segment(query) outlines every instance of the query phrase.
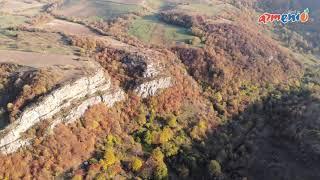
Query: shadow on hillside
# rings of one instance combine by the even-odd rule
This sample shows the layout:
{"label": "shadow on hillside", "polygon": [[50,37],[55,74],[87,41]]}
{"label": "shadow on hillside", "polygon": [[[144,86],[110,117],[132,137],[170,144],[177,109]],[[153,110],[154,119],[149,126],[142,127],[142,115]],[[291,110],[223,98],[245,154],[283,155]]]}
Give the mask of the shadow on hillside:
{"label": "shadow on hillside", "polygon": [[[180,179],[185,176],[185,179],[208,179],[253,180],[320,180],[320,174],[319,170],[320,164],[320,101],[319,97],[315,97],[308,91],[301,91],[297,92],[291,92],[285,95],[279,96],[274,95],[267,98],[262,102],[254,104],[249,107],[242,113],[232,118],[229,122],[221,126],[203,142],[194,142],[191,148],[185,147],[179,155],[173,158],[168,160],[170,167],[178,175],[170,179]],[[211,176],[208,167],[209,160],[217,160],[220,164],[222,168],[222,173],[215,176]]]}
{"label": "shadow on hillside", "polygon": [[4,129],[5,129],[5,128],[9,123],[9,119],[6,117],[8,117],[7,113],[3,112],[0,112],[0,131]]}

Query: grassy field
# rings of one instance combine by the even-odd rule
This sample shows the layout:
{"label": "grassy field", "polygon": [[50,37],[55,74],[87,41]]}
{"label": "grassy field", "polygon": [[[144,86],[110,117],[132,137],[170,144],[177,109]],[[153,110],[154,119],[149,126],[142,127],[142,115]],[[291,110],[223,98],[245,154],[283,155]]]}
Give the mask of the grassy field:
{"label": "grassy field", "polygon": [[178,42],[186,42],[194,37],[190,34],[186,28],[184,28],[177,26],[166,24],[158,20],[156,16],[145,16],[134,21],[130,27],[128,33],[131,35],[136,37],[145,42],[155,44],[159,44],[163,43],[166,44],[170,44]]}
{"label": "grassy field", "polygon": [[81,24],[70,22],[63,20],[55,19],[45,24],[41,24],[41,25],[37,27],[49,30],[55,30],[53,31],[63,32],[69,34],[80,35],[97,36],[97,34],[92,31],[87,27]]}
{"label": "grassy field", "polygon": [[0,30],[0,50],[17,50],[29,52],[50,53],[58,54],[67,55],[73,54],[75,48],[69,46],[65,44],[60,35],[53,33],[38,33],[22,32],[14,31]]}
{"label": "grassy field", "polygon": [[153,9],[159,9],[167,4],[162,0],[145,0],[147,6]]}
{"label": "grassy field", "polygon": [[[133,22],[129,28],[128,34],[136,37],[145,42],[156,44],[170,44],[180,42],[186,42],[195,37],[189,33],[189,31],[182,27],[167,24],[162,22],[157,19],[156,15],[156,10],[162,9],[166,6],[173,5],[173,1],[169,2],[170,1],[160,0],[153,1],[151,0],[147,0],[146,3],[149,7],[151,7],[155,10],[155,14],[150,16],[146,16],[138,19]],[[224,3],[220,1],[210,1],[210,3],[201,2],[197,1],[191,1],[188,3],[180,4],[176,4],[175,10],[179,11],[205,15],[210,16],[216,16],[221,15],[228,9],[235,8],[234,11],[236,11],[236,8],[230,4]]]}
{"label": "grassy field", "polygon": [[41,2],[37,0],[30,0],[26,1],[18,0],[8,0],[6,1],[2,1],[2,4],[0,4],[0,12],[3,12],[18,15],[27,15],[32,16],[39,13],[42,9],[42,7],[46,4],[43,2]]}
{"label": "grassy field", "polygon": [[114,2],[107,0],[92,0],[88,1],[78,0],[67,0],[64,5],[58,12],[64,15],[69,16],[78,16],[88,18],[92,18],[92,17],[96,18],[109,19],[126,14],[134,12],[139,12],[143,11],[143,7],[139,4],[137,4],[131,3],[131,4],[123,2]]}
{"label": "grassy field", "polygon": [[213,16],[218,15],[223,12],[229,10],[233,11],[237,11],[239,9],[237,9],[233,6],[229,4],[220,2],[218,1],[213,1],[213,2],[209,4],[203,3],[191,3],[183,5],[179,5],[175,8],[178,10],[182,10],[180,11],[186,12],[202,14],[210,16]]}
{"label": "grassy field", "polygon": [[27,19],[26,17],[22,16],[12,15],[0,14],[0,28],[5,28],[13,26],[18,26],[16,25],[24,24]]}

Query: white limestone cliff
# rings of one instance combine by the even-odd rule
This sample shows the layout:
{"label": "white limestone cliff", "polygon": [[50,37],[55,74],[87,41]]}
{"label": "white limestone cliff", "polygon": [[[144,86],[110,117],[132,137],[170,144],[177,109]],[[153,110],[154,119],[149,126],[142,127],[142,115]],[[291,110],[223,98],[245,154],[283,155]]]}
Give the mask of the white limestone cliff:
{"label": "white limestone cliff", "polygon": [[147,98],[148,96],[152,96],[156,95],[156,94],[159,90],[169,88],[172,84],[172,78],[170,77],[166,77],[162,78],[163,77],[159,78],[148,81],[145,82],[136,87],[136,89],[134,90],[139,96],[143,98]]}
{"label": "white limestone cliff", "polygon": [[[60,87],[57,88],[41,98],[36,102],[25,108],[17,120],[0,132],[0,152],[7,154],[16,151],[20,147],[29,143],[22,139],[22,134],[41,121],[51,118],[65,108],[72,106],[73,102],[82,101],[80,105],[72,109],[69,116],[63,118],[63,121],[69,121],[72,119],[76,119],[82,116],[86,109],[93,105],[104,102],[109,106],[111,106],[116,102],[124,99],[124,93],[120,90],[116,90],[112,89],[110,80],[103,70],[99,69],[94,75],[84,76],[72,82],[66,83]],[[103,96],[94,96],[98,93],[104,93]],[[93,96],[93,98],[84,99],[91,96]]]}

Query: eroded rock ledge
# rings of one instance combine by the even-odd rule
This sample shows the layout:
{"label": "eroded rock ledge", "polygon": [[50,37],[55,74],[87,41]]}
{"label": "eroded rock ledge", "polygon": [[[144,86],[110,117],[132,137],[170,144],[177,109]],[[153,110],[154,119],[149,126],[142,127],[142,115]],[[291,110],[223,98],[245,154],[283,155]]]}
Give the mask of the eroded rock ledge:
{"label": "eroded rock ledge", "polygon": [[[115,102],[123,100],[125,98],[125,94],[120,88],[112,87],[110,77],[105,73],[103,69],[99,69],[94,74],[82,77],[71,82],[65,83],[39,99],[34,103],[24,109],[18,119],[1,132],[0,130],[0,152],[6,154],[14,152],[22,146],[29,144],[29,140],[23,138],[23,133],[38,123],[44,120],[55,117],[52,124],[56,124],[62,122],[67,122],[81,117],[85,110],[91,106],[102,102],[107,104],[108,106],[112,106]],[[68,116],[58,115],[63,109],[68,109]],[[73,105],[78,104],[78,107]]]}
{"label": "eroded rock ledge", "polygon": [[172,82],[171,77],[167,77],[159,78],[158,76],[158,78],[145,82],[140,85],[134,90],[140,97],[145,98],[149,96],[154,96],[158,90],[163,89],[169,88],[172,84]]}
{"label": "eroded rock ledge", "polygon": [[[28,130],[44,120],[50,120],[49,130],[61,123],[71,123],[80,118],[90,106],[101,103],[103,103],[110,107],[116,102],[124,100],[127,94],[119,87],[112,85],[110,76],[105,71],[106,67],[101,64],[104,68],[99,65],[94,63],[90,68],[89,73],[79,73],[80,75],[75,76],[71,79],[66,80],[48,93],[43,95],[34,102],[22,109],[21,113],[15,121],[7,126],[4,130],[0,131],[0,153],[7,154],[17,151],[21,147],[25,145],[30,144],[32,139],[26,139],[25,135]],[[158,91],[171,87],[174,83],[174,80],[166,70],[169,66],[166,60],[167,57],[162,53],[153,49],[143,48],[143,49],[128,45],[105,37],[105,51],[112,51],[120,57],[119,61],[126,67],[127,75],[133,74],[135,84],[126,90],[132,91],[142,98],[156,95]],[[107,53],[102,53],[104,57],[109,57]],[[80,67],[86,67],[85,64]],[[72,74],[76,72],[69,72]]]}
{"label": "eroded rock ledge", "polygon": [[[115,61],[120,62],[124,68],[125,74],[133,79],[133,80],[129,86],[129,90],[132,90],[140,96],[140,97],[145,98],[149,96],[154,96],[159,91],[170,87],[174,85],[175,80],[168,71],[170,64],[167,59],[169,57],[158,50],[139,47],[139,48],[118,42],[117,43],[108,39],[107,41],[105,38],[105,48],[102,52],[97,55],[96,59],[100,62],[102,66],[108,66],[105,62],[110,62],[109,58],[114,56]],[[134,84],[134,86],[131,85]]]}
{"label": "eroded rock ledge", "polygon": [[[116,102],[124,100],[127,94],[119,87],[112,85],[110,77],[99,65],[93,72],[86,73],[74,80],[69,80],[63,83],[38,99],[33,103],[23,109],[20,115],[15,121],[7,126],[4,130],[0,131],[0,153],[5,154],[9,154],[16,151],[21,147],[28,145],[32,142],[32,138],[26,138],[25,135],[28,130],[45,120],[49,120],[50,125],[48,130],[52,129],[57,125],[61,123],[69,124],[80,118],[88,108],[99,103],[103,103],[110,107],[114,105]],[[172,84],[172,78],[169,76],[164,74],[159,65],[154,64],[155,61],[150,60],[144,56],[139,54],[136,59],[131,59],[129,63],[137,63],[137,59],[141,61],[144,62],[142,80],[140,84],[132,90],[138,95],[143,98],[147,98],[149,96],[154,96],[161,89],[169,88]]]}

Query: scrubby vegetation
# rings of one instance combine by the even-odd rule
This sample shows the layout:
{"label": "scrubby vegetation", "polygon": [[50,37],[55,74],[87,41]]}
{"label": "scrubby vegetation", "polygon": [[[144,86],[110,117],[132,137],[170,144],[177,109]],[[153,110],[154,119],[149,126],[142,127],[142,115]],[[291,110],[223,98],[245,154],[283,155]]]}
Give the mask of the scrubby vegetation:
{"label": "scrubby vegetation", "polygon": [[9,114],[9,118],[12,123],[16,118],[19,114],[22,109],[28,104],[32,102],[40,96],[46,93],[52,89],[55,85],[57,81],[62,78],[58,74],[54,73],[49,70],[45,70],[33,71],[25,73],[21,73],[15,76],[9,76],[16,70],[21,67],[17,65],[5,64],[1,64],[1,76],[0,74],[1,81],[1,88],[0,92],[2,96],[0,100],[1,106],[6,108],[3,111]]}
{"label": "scrubby vegetation", "polygon": [[11,91],[7,93],[10,93],[14,99],[11,99],[7,105],[7,110],[10,114],[10,120],[13,122],[19,113],[26,105],[27,104],[31,102],[35,99],[51,90],[60,78],[58,74],[54,73],[50,73],[50,71],[43,71],[45,70],[37,72],[23,75],[23,76],[15,80],[10,80],[14,82],[15,86],[9,88],[14,88],[14,91],[19,94],[15,94]]}
{"label": "scrubby vegetation", "polygon": [[187,67],[189,72],[202,86],[206,94],[214,104],[214,108],[222,115],[232,114],[240,110],[249,103],[258,99],[280,82],[286,82],[293,85],[297,79],[301,76],[301,65],[297,62],[287,54],[280,50],[270,42],[265,39],[257,37],[246,30],[232,25],[224,24],[219,25],[211,25],[206,27],[207,37],[205,48],[201,48],[177,47],[173,49],[178,55],[182,61]]}
{"label": "scrubby vegetation", "polygon": [[[233,121],[221,126],[204,142],[196,142],[191,149],[184,149],[184,152],[173,158],[172,163],[173,167],[180,173],[185,174],[181,169],[188,167],[190,174],[193,178],[201,178],[212,176],[218,179],[241,179],[245,178],[262,179],[280,179],[284,178],[295,179],[305,178],[310,179],[317,179],[318,175],[311,172],[315,167],[316,169],[318,160],[314,159],[316,151],[310,152],[307,144],[311,141],[315,143],[309,132],[319,128],[314,124],[319,114],[315,109],[319,108],[319,103],[317,99],[319,91],[313,91],[319,87],[319,84],[310,89],[308,82],[301,87],[294,87],[288,91],[274,91],[262,101],[255,103],[237,116],[233,117]],[[309,162],[310,173],[306,174],[299,174],[298,170],[306,171],[301,165],[302,162]],[[190,162],[192,156],[197,166],[193,166]],[[290,156],[290,165],[286,164]],[[285,155],[289,151],[291,155],[285,156]],[[175,167],[178,163],[180,167]],[[204,168],[207,164],[207,170]]]}
{"label": "scrubby vegetation", "polygon": [[[125,143],[116,136],[107,136],[100,151],[95,158],[88,161],[90,165],[84,176],[89,179],[93,177],[91,168],[96,170],[96,178],[112,178],[119,177],[109,172],[117,173],[116,167],[121,168],[121,176],[157,179],[172,178],[189,178],[194,179],[198,178],[227,179],[260,178],[266,177],[263,173],[255,172],[261,166],[266,167],[264,173],[272,173],[283,170],[285,159],[279,159],[278,165],[274,165],[275,161],[268,158],[275,155],[266,151],[273,148],[265,138],[265,136],[274,140],[283,139],[294,139],[294,143],[288,140],[289,145],[298,149],[293,149],[294,157],[300,157],[300,151],[307,151],[309,145],[295,146],[297,142],[306,143],[307,136],[296,137],[296,132],[307,133],[310,126],[306,125],[304,130],[294,129],[299,127],[299,119],[306,119],[307,123],[314,123],[319,114],[313,110],[319,108],[319,102],[311,99],[318,96],[319,85],[310,80],[304,80],[300,86],[292,86],[288,89],[275,89],[262,99],[250,105],[243,111],[223,123],[212,132],[208,131],[210,121],[203,119],[197,120],[194,126],[186,125],[182,118],[184,113],[177,115],[161,115],[151,107],[143,105],[136,109],[137,114],[133,117],[137,129],[129,134],[133,138],[130,143]],[[137,144],[140,148],[133,152],[128,150],[128,144]],[[300,177],[294,172],[290,172],[295,168],[290,166],[289,178]],[[301,156],[303,161],[315,161],[311,160],[314,155]],[[112,165],[104,169],[105,159],[111,159]],[[282,153],[286,151],[285,147],[281,146],[276,150]],[[283,176],[275,174],[272,178],[279,179]],[[308,109],[310,113],[304,114],[303,111]],[[217,93],[217,100],[222,100]],[[291,163],[299,163],[299,159]],[[112,164],[117,161],[121,164]],[[313,164],[311,168],[317,168]],[[124,176],[122,169],[126,172]],[[266,158],[266,162],[261,160]]]}

